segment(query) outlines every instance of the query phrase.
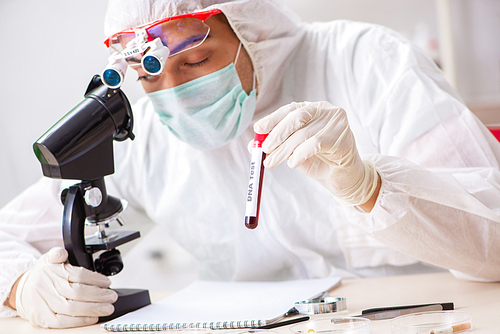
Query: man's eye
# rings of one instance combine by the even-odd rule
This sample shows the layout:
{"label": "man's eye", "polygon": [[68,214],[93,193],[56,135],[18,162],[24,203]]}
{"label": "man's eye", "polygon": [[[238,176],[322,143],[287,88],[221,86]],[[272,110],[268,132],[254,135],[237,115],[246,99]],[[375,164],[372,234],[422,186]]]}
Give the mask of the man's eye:
{"label": "man's eye", "polygon": [[137,80],[140,81],[147,81],[153,78],[153,75],[145,75],[143,76],[139,76]]}
{"label": "man's eye", "polygon": [[205,59],[199,62],[193,63],[187,63],[186,61],[185,65],[189,67],[199,67],[204,65],[208,60],[208,58],[205,58]]}

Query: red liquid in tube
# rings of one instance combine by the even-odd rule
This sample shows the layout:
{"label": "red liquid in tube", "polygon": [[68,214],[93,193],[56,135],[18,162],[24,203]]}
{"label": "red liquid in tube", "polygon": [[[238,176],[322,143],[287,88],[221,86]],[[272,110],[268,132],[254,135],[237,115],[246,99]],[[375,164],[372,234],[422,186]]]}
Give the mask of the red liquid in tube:
{"label": "red liquid in tube", "polygon": [[265,158],[265,154],[262,149],[262,142],[264,141],[268,134],[259,134],[255,133],[249,176],[249,182],[247,190],[247,200],[245,216],[245,226],[250,229],[255,229],[258,225],[260,209],[262,186],[264,171],[264,167],[263,162]]}

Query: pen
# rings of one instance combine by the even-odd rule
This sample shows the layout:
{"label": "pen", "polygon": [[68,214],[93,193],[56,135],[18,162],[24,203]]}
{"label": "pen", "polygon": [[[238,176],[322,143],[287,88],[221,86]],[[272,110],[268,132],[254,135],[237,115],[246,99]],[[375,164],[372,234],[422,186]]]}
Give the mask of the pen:
{"label": "pen", "polygon": [[436,303],[434,304],[410,305],[404,306],[386,307],[363,310],[361,315],[355,316],[366,318],[372,320],[378,320],[389,319],[397,317],[402,315],[422,312],[426,312],[448,310],[453,310],[454,308],[453,303]]}
{"label": "pen", "polygon": [[283,326],[294,324],[300,322],[306,321],[310,319],[309,315],[304,317],[301,317],[288,320],[279,322],[273,323],[266,325],[261,326],[259,327],[255,327],[258,329],[270,329]]}
{"label": "pen", "polygon": [[411,309],[420,307],[429,306],[439,305],[442,307],[438,310],[454,310],[454,306],[453,302],[448,302],[444,303],[432,303],[428,304],[410,305],[397,306],[387,307],[383,307],[366,309],[362,311],[362,315],[369,314],[377,312],[394,310]]}

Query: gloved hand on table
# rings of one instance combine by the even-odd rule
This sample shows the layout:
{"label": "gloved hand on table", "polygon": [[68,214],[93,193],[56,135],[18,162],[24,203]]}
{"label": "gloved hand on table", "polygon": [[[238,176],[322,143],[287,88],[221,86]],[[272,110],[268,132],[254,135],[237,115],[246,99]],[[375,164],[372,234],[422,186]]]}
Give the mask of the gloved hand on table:
{"label": "gloved hand on table", "polygon": [[361,160],[356,147],[354,136],[350,129],[345,111],[341,108],[334,106],[328,102],[303,102],[286,105],[255,123],[254,128],[255,133],[270,134],[263,143],[263,150],[267,154],[264,163],[265,168],[273,168],[288,159],[288,167],[297,168],[305,174],[321,183],[326,188],[344,205],[362,205],[370,199],[377,189],[378,175],[373,164]]}
{"label": "gloved hand on table", "polygon": [[76,267],[64,262],[69,258],[66,250],[58,247],[41,256],[36,265],[22,276],[18,284],[16,294],[16,308],[20,316],[29,321],[35,326],[47,328],[63,328],[83,326],[97,323],[99,316],[106,316],[111,314],[115,311],[112,303],[116,301],[118,297],[116,292],[108,288],[111,283],[107,277],[99,273],[94,272],[81,267]]}

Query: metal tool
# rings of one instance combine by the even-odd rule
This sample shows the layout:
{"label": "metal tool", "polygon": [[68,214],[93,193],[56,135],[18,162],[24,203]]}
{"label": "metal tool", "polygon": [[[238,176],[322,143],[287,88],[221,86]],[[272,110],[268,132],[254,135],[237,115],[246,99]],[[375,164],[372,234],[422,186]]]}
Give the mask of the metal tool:
{"label": "metal tool", "polygon": [[300,301],[295,303],[295,309],[297,309],[299,314],[305,314],[312,315],[316,314],[333,313],[343,311],[347,309],[346,298],[330,297],[323,297],[321,298],[317,298]]}
{"label": "metal tool", "polygon": [[[346,298],[328,297],[328,292],[325,292],[316,298],[312,298],[307,300],[296,302],[294,307],[290,309],[284,314],[275,318],[266,321],[265,325],[257,328],[262,329],[269,329],[292,324],[309,320],[310,318],[308,315],[331,313],[339,312],[347,309]],[[307,315],[302,317],[294,317],[299,315]],[[288,318],[292,318],[284,321],[282,320]]]}

